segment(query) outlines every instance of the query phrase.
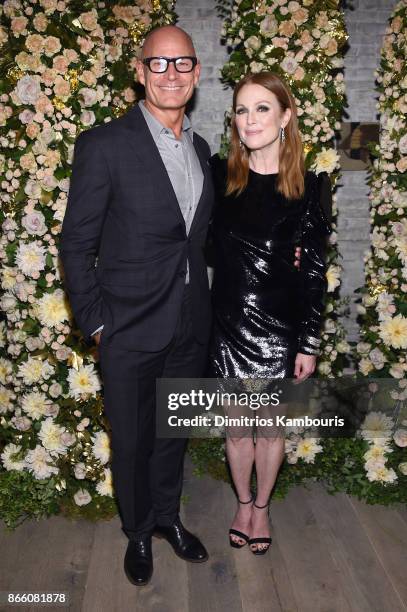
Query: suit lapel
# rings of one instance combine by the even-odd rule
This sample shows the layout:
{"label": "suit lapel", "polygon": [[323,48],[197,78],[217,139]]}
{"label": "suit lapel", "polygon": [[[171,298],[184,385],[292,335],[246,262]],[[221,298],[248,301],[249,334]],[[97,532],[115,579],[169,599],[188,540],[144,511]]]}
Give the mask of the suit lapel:
{"label": "suit lapel", "polygon": [[166,199],[177,215],[184,228],[185,228],[185,222],[175,193],[169,176],[147,124],[139,107],[136,104],[123,118],[126,126],[137,132],[138,137],[129,139],[129,143],[140,161],[149,167],[154,187],[158,188],[161,197]]}
{"label": "suit lapel", "polygon": [[[148,165],[154,185],[159,189],[160,197],[165,198],[178,217],[186,232],[185,222],[175,193],[169,176],[147,124],[139,107],[136,105],[122,118],[126,127],[137,133],[137,137],[129,138],[129,143],[138,159],[143,163]],[[193,144],[201,166],[203,174],[203,183],[201,195],[197,205],[190,229],[190,233],[193,231],[204,205],[208,188],[210,169],[209,165],[202,152],[194,133]]]}
{"label": "suit lapel", "polygon": [[198,217],[204,206],[204,203],[206,199],[210,169],[207,159],[204,157],[200,147],[198,144],[198,140],[194,133],[193,140],[193,144],[199,160],[202,169],[203,175],[203,183],[201,195],[197,205],[190,229],[190,233],[192,232],[197,222]]}

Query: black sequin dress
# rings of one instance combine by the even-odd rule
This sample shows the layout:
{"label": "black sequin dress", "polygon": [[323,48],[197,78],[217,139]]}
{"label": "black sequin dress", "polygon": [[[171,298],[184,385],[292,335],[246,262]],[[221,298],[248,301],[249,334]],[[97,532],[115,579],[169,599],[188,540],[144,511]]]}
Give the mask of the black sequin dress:
{"label": "black sequin dress", "polygon": [[[221,378],[285,378],[293,376],[296,353],[317,354],[320,341],[320,332],[326,285],[325,249],[331,228],[321,204],[321,194],[327,191],[328,176],[307,172],[305,178],[305,193],[301,199],[288,200],[276,190],[277,174],[262,175],[250,170],[248,186],[239,196],[225,196],[226,176],[226,162],[215,155],[211,160],[216,192],[216,202],[210,235],[211,246],[209,250],[214,272],[212,291],[214,314],[214,325],[210,353],[209,376]],[[300,270],[294,266],[295,245],[302,246]]]}

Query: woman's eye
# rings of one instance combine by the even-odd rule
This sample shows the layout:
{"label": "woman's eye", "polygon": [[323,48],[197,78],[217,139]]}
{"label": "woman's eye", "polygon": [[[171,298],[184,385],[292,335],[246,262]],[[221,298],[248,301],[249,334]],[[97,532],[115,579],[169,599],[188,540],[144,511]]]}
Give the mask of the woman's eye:
{"label": "woman's eye", "polygon": [[258,110],[262,112],[266,112],[270,109],[266,106],[261,105],[261,106],[258,107]]}
{"label": "woman's eye", "polygon": [[241,108],[236,110],[236,114],[241,114],[246,111],[244,110],[246,109]]}

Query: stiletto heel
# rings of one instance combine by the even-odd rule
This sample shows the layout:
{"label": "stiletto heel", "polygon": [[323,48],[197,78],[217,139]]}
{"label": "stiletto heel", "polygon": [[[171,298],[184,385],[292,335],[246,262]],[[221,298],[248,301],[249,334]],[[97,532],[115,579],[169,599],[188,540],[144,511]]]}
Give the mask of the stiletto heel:
{"label": "stiletto heel", "polygon": [[[229,537],[230,545],[235,548],[241,548],[247,544],[249,540],[249,536],[241,531],[237,530],[231,528],[230,530],[229,528]],[[242,544],[236,542],[231,539],[230,535],[234,535],[244,540],[246,541]],[[238,502],[243,505],[248,504],[253,502],[253,494],[250,499],[247,501],[242,501],[238,499]]]}
{"label": "stiletto heel", "polygon": [[[259,550],[256,546],[256,551],[250,548],[251,552],[256,555],[264,555],[269,549],[272,541],[272,537],[262,537],[260,538],[252,538],[248,540],[248,543],[249,547],[253,544],[267,544],[269,545],[265,548]],[[253,506],[259,509],[263,509],[269,506],[269,504],[268,503],[263,506],[258,506],[254,501]]]}

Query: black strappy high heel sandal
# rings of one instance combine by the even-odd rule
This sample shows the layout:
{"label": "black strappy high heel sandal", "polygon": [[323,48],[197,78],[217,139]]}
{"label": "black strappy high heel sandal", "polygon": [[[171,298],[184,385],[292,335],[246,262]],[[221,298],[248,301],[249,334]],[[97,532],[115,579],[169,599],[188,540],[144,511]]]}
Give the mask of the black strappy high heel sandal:
{"label": "black strappy high heel sandal", "polygon": [[[249,541],[249,536],[241,531],[237,530],[231,528],[230,530],[229,528],[229,536],[230,545],[235,548],[241,548],[246,545]],[[246,541],[242,544],[234,541],[230,538],[231,535],[234,535],[244,540]],[[246,501],[242,501],[238,499],[239,504],[248,504],[253,502],[253,494],[250,499],[251,500]]]}
{"label": "black strappy high heel sandal", "polygon": [[[269,545],[265,548],[261,549],[256,548],[256,550],[254,550],[250,548],[251,552],[256,555],[264,555],[269,549],[272,541],[272,537],[262,537],[260,538],[252,538],[248,540],[248,545],[255,544],[267,544]],[[261,509],[263,509],[269,506],[268,502],[267,504],[263,506],[259,506],[254,502],[253,504],[256,508]]]}

